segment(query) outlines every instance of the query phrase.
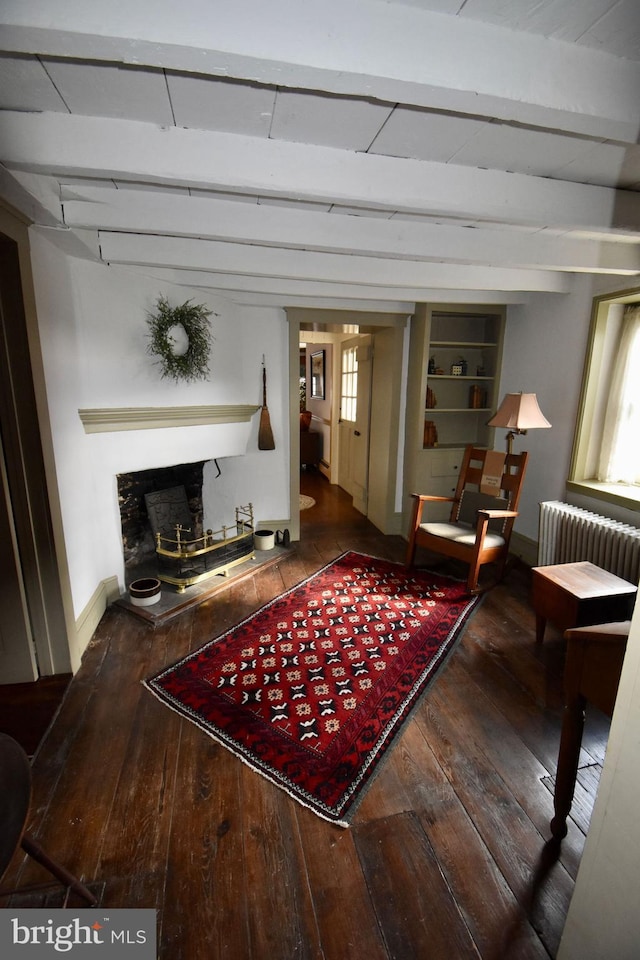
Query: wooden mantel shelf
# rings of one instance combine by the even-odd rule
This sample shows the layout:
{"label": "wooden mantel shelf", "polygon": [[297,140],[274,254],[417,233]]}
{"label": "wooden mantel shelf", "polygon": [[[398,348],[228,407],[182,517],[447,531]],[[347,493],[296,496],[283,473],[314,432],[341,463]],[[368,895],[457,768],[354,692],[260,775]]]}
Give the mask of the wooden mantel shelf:
{"label": "wooden mantel shelf", "polygon": [[242,404],[218,405],[155,407],[135,407],[80,409],[78,412],[86,433],[93,433],[151,429],[231,423],[246,422],[260,409],[258,405]]}

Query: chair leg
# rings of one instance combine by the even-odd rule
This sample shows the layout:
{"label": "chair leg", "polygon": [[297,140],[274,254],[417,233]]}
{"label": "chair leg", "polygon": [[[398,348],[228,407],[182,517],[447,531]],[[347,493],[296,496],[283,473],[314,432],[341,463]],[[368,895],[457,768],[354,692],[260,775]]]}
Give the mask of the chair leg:
{"label": "chair leg", "polygon": [[96,905],[98,900],[81,882],[63,866],[52,859],[48,855],[38,843],[27,834],[23,834],[21,845],[24,851],[41,864],[63,884],[69,887],[78,895],[92,905]]}
{"label": "chair leg", "polygon": [[478,585],[479,574],[480,568],[480,564],[471,564],[469,570],[467,581],[467,589],[470,594],[474,594],[480,592],[480,589]]}
{"label": "chair leg", "polygon": [[506,551],[496,563],[496,582],[500,583],[506,574],[507,570],[507,565],[509,560],[509,556]]}
{"label": "chair leg", "polygon": [[467,586],[468,592],[474,594],[480,592],[478,585],[479,577],[481,568],[480,555],[479,550],[476,549],[470,562],[467,580]]}

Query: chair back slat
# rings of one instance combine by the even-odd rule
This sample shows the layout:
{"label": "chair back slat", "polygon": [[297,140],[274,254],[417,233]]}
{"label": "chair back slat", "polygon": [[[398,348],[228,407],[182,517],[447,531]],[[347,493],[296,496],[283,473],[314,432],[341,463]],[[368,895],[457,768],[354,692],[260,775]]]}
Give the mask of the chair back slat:
{"label": "chair back slat", "polygon": [[[451,513],[451,521],[456,523],[460,515],[461,504],[465,491],[479,492],[488,451],[483,448],[468,446],[464,453]],[[497,497],[503,497],[508,503],[507,507],[502,503],[496,504],[496,508],[517,510],[529,453],[524,452],[517,454],[506,454],[500,487],[496,492]],[[509,531],[514,523],[512,519],[504,522],[504,530]]]}

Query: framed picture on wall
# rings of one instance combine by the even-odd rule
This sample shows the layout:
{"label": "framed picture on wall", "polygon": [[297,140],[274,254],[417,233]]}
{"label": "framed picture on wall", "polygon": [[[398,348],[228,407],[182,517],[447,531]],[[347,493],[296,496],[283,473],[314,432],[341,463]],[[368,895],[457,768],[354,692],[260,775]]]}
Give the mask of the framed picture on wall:
{"label": "framed picture on wall", "polygon": [[311,399],[325,399],[325,351],[323,350],[311,354]]}

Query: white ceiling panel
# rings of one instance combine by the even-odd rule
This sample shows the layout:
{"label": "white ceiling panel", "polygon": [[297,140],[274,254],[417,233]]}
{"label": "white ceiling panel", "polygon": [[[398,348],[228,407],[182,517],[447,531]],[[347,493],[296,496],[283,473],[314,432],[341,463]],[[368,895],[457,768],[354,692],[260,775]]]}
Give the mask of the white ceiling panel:
{"label": "white ceiling panel", "polygon": [[610,9],[603,15],[595,19],[593,23],[577,41],[590,47],[603,49],[618,56],[637,60],[640,59],[640,5],[637,0],[621,0],[609,4]]}
{"label": "white ceiling panel", "polygon": [[640,59],[640,5],[637,0],[460,0],[454,3],[443,0],[390,0],[405,5],[417,6],[430,11],[448,13],[513,30],[517,30],[604,50],[616,56],[636,60]]}
{"label": "white ceiling panel", "polygon": [[622,165],[620,177],[621,184],[628,189],[640,190],[640,145],[633,148],[628,147],[625,151],[625,156]]}
{"label": "white ceiling panel", "polygon": [[[463,8],[461,15],[487,23],[491,23],[511,29],[525,31],[568,41],[576,41],[587,31],[589,27],[611,8],[617,0],[554,0],[467,0],[466,4],[459,4]],[[568,15],[567,6],[568,1],[571,5],[571,16]],[[431,9],[431,3],[427,0],[427,6]]]}
{"label": "white ceiling panel", "polygon": [[589,144],[589,149],[557,171],[557,175],[563,179],[606,186],[626,186],[630,185],[621,183],[621,179],[626,153],[624,146],[607,143]]}
{"label": "white ceiling panel", "polygon": [[478,134],[481,129],[487,125],[487,121],[427,111],[416,108],[399,106],[395,108],[371,145],[369,152],[391,156],[446,162]]}
{"label": "white ceiling panel", "polygon": [[391,104],[384,104],[358,98],[286,90],[278,92],[271,131],[271,138],[342,148],[349,150],[366,151],[393,109]]}
{"label": "white ceiling panel", "polygon": [[201,129],[216,129],[259,137],[269,136],[277,88],[249,83],[196,76],[166,74],[176,125]]}
{"label": "white ceiling panel", "polygon": [[86,63],[43,58],[43,65],[61,94],[71,113],[134,120],[142,120],[161,125],[173,125],[173,119],[163,71],[101,63]]}
{"label": "white ceiling panel", "polygon": [[8,56],[0,54],[0,109],[34,111],[53,111],[68,112],[64,102],[38,59],[33,56]]}
{"label": "white ceiling panel", "polygon": [[472,166],[492,168],[538,176],[551,176],[556,171],[589,151],[593,145],[593,141],[498,123],[487,123],[475,137],[461,148],[451,160],[456,163]]}

